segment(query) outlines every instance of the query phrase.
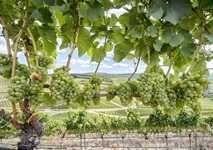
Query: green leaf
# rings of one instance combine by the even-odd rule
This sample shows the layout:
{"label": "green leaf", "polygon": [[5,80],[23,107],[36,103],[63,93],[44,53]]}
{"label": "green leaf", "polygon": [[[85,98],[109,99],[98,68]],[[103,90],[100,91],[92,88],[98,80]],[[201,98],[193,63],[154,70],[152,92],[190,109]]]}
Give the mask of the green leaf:
{"label": "green leaf", "polygon": [[92,45],[93,43],[91,42],[93,42],[91,38],[90,33],[87,29],[83,28],[80,28],[78,39],[77,45],[78,47],[78,53],[79,57],[80,57],[86,53]]}
{"label": "green leaf", "polygon": [[29,21],[31,19],[37,18],[38,20],[42,20],[43,18],[40,12],[36,9],[36,11],[35,9],[29,17]]}
{"label": "green leaf", "polygon": [[33,0],[31,1],[41,6],[43,5],[43,0]]}
{"label": "green leaf", "polygon": [[209,41],[213,43],[213,34],[210,34],[204,33],[204,37],[206,37]]}
{"label": "green leaf", "polygon": [[96,49],[98,48],[93,49],[92,54],[91,61],[93,62],[97,62],[98,63],[104,59],[106,55],[107,54],[103,51],[103,47],[99,47],[101,48]]}
{"label": "green leaf", "polygon": [[56,43],[52,42],[52,41],[47,39],[44,37],[42,38],[43,44],[43,48],[45,51],[45,53],[46,51],[48,56],[49,54],[49,56],[53,54],[54,51],[56,51]]}
{"label": "green leaf", "polygon": [[53,23],[53,21],[51,17],[52,17],[52,13],[50,12],[48,8],[45,7],[44,9],[43,7],[38,9],[42,16],[42,21],[44,21],[46,23]]}
{"label": "green leaf", "polygon": [[207,69],[206,65],[208,64],[203,60],[199,60],[195,65],[192,70],[191,73],[192,75],[201,74],[199,75],[205,74],[205,73]]}
{"label": "green leaf", "polygon": [[107,0],[102,0],[102,4],[104,8],[104,10],[110,10],[108,9],[113,8],[113,3],[111,1]]}
{"label": "green leaf", "polygon": [[[178,23],[180,19],[187,18],[191,11],[191,4],[190,0],[155,0],[154,4],[152,5],[150,10],[148,14],[148,16],[151,16],[156,19],[160,19],[162,18],[174,24]],[[163,11],[163,15],[162,13]]]}
{"label": "green leaf", "polygon": [[211,10],[213,9],[213,4],[212,0],[202,0],[204,1],[200,1],[200,6],[205,9],[210,11]]}
{"label": "green leaf", "polygon": [[80,17],[86,17],[87,15],[87,8],[88,10],[86,3],[80,2],[79,5],[79,11],[78,12]]}
{"label": "green leaf", "polygon": [[153,46],[156,51],[161,51],[162,45],[163,47],[163,42],[162,41],[157,39],[153,45]]}
{"label": "green leaf", "polygon": [[42,96],[42,103],[46,106],[55,106],[56,105],[56,101],[52,99],[52,97],[48,94],[50,93],[44,93]]}
{"label": "green leaf", "polygon": [[66,21],[67,15],[64,15],[63,12],[62,12],[58,10],[55,11],[55,15],[57,18],[57,22],[58,20],[59,25],[61,25],[61,26],[66,23]]}
{"label": "green leaf", "polygon": [[128,40],[126,39],[121,42],[115,45],[114,50],[114,55],[113,60],[116,62],[120,62],[125,58],[128,53],[134,49],[133,44]]}
{"label": "green leaf", "polygon": [[151,36],[152,37],[156,37],[158,33],[157,27],[152,25],[148,27],[147,30]]}
{"label": "green leaf", "polygon": [[150,16],[156,19],[157,19],[157,20],[162,18],[164,12],[162,8],[162,7],[155,5],[150,9],[150,10],[148,14],[148,16]]}
{"label": "green leaf", "polygon": [[94,2],[96,3],[92,6],[90,6],[92,5],[88,6],[87,14],[87,18],[92,22],[96,21],[97,20],[98,20],[104,16],[104,11],[101,4],[97,2]]}
{"label": "green leaf", "polygon": [[131,53],[127,54],[125,58],[129,60],[131,60],[135,58],[135,55]]}
{"label": "green leaf", "polygon": [[173,29],[171,27],[170,29],[163,33],[162,36],[165,42],[170,44],[170,45],[174,47],[180,45],[184,40],[184,38],[181,34],[175,33]]}
{"label": "green leaf", "polygon": [[185,45],[181,48],[181,53],[182,51],[183,56],[188,57],[192,57],[190,58],[194,57],[195,53],[197,49],[196,45],[192,43],[191,44]]}
{"label": "green leaf", "polygon": [[1,66],[0,67],[0,72],[2,72],[6,70],[10,70],[12,66],[12,63],[8,63],[7,65]]}
{"label": "green leaf", "polygon": [[133,32],[131,34],[132,37],[135,38],[142,38],[142,36],[144,32],[144,27],[142,25],[134,27]]}
{"label": "green leaf", "polygon": [[43,0],[47,5],[52,6],[54,5],[56,0]]}

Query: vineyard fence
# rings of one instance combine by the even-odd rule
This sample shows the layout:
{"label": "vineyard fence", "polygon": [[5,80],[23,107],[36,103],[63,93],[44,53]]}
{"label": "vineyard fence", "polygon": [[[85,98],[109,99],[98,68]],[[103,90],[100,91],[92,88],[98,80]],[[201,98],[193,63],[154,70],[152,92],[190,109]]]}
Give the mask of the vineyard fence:
{"label": "vineyard fence", "polygon": [[[41,138],[41,142],[35,150],[45,150],[50,149],[54,150],[58,149],[63,150],[82,150],[86,149],[91,150],[213,150],[213,136],[205,134],[199,133],[193,133],[175,134],[171,133],[163,134],[151,134],[147,136],[138,133],[132,132],[126,132],[128,133],[115,134],[109,133],[101,136],[99,133],[86,133],[81,136],[72,134],[68,135],[63,138],[60,136],[55,136],[49,137],[45,136]],[[8,138],[10,139],[1,139],[0,143],[0,147],[9,147],[15,149],[16,144],[20,139]]]}

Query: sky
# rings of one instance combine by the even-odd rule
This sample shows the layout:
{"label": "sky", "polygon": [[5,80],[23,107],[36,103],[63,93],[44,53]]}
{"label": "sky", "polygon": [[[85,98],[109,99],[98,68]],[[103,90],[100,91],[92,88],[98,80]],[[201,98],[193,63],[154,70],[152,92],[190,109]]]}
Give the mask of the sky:
{"label": "sky", "polygon": [[[133,60],[125,60],[125,58],[122,62],[118,63],[114,62],[112,58],[113,58],[113,52],[108,52],[107,55],[103,61],[101,63],[98,72],[110,73],[114,74],[123,73],[132,73],[134,70],[134,64]],[[74,54],[73,54],[70,66],[71,68],[71,73],[83,73],[94,72],[96,68],[97,64],[98,63],[90,62],[90,57],[86,55],[86,54],[79,58],[78,55],[77,50],[75,50]],[[59,50],[59,47],[57,47],[56,67],[59,67],[65,65],[68,57],[69,52],[70,54],[70,49],[65,49]],[[3,36],[0,36],[0,53],[6,53],[6,47],[5,40]],[[114,13],[118,16],[124,13],[126,11],[122,9],[115,9],[110,11],[112,12],[108,12],[107,15],[112,15],[110,14]],[[141,73],[145,70],[146,66],[146,64],[145,64],[141,61],[138,68],[137,73]],[[26,63],[26,61],[23,53],[18,53],[19,62],[22,63]],[[213,68],[213,61],[212,61],[208,63],[207,67],[209,68]],[[166,72],[168,68],[169,67],[163,67],[163,70]],[[53,70],[50,70],[49,73],[53,73]],[[2,29],[0,25],[0,34]],[[213,73],[213,69],[209,71]],[[60,43],[60,40],[58,40],[58,43]]]}

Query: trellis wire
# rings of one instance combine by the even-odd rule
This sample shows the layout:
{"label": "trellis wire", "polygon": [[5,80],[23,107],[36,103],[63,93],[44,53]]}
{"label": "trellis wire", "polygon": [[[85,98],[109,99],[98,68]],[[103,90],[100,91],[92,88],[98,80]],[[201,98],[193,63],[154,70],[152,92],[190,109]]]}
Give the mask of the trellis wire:
{"label": "trellis wire", "polygon": [[[68,135],[64,138],[54,137],[42,137],[40,145],[35,150],[56,149],[76,149],[74,150],[81,149],[91,149],[95,150],[102,149],[112,150],[127,149],[135,150],[158,149],[168,150],[173,149],[187,149],[193,150],[197,149],[201,150],[209,150],[213,149],[213,136],[200,133],[191,133],[187,135],[183,135],[173,134],[172,133],[155,135],[149,135],[147,140],[143,135],[134,132],[130,132],[123,138],[118,134],[114,134],[110,133],[105,135],[102,139],[98,133],[86,133],[85,136],[79,136],[73,135]],[[0,145],[0,147],[4,146],[11,147],[13,146],[15,149],[16,143],[7,143],[8,139],[3,139],[5,140]],[[13,140],[9,140],[13,142],[19,142],[17,141]],[[196,141],[197,139],[197,145]],[[183,133],[186,134],[188,133]]]}

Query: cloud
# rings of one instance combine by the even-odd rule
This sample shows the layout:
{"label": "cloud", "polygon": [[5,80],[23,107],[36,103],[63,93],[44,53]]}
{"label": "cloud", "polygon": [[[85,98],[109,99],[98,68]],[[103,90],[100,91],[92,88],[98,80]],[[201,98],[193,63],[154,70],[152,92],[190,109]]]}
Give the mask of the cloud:
{"label": "cloud", "polygon": [[102,62],[100,66],[100,68],[110,69],[114,68],[113,67],[106,64]]}
{"label": "cloud", "polygon": [[79,67],[88,68],[91,66],[89,65],[82,65]]}
{"label": "cloud", "polygon": [[111,58],[112,56],[113,58],[113,51],[109,51],[111,52],[107,52],[107,56]]}
{"label": "cloud", "polygon": [[57,46],[57,52],[61,53],[66,52],[66,49],[64,49],[60,50]]}
{"label": "cloud", "polygon": [[113,66],[118,66],[125,67],[130,66],[128,64],[120,63],[115,63],[117,64],[113,64]]}
{"label": "cloud", "polygon": [[210,73],[213,73],[213,59],[211,62],[207,62],[207,68],[208,68]]}
{"label": "cloud", "polygon": [[109,58],[105,58],[104,61],[110,61],[110,59]]}

